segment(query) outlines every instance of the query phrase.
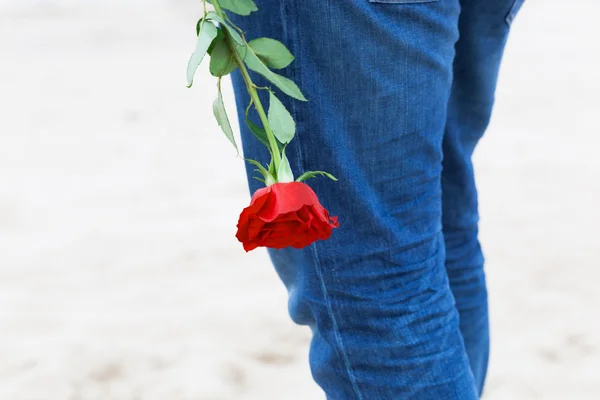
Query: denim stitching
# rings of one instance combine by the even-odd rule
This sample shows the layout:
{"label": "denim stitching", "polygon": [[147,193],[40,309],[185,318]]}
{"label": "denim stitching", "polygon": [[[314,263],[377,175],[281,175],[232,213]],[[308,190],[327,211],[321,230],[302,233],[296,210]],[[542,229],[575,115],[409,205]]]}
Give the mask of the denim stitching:
{"label": "denim stitching", "polygon": [[[327,308],[328,315],[331,318],[334,336],[343,359],[346,370],[354,392],[358,400],[364,399],[360,392],[344,346],[339,331],[339,327],[333,312],[333,308],[329,299],[327,290],[322,272],[316,247],[316,244],[311,244],[314,264]],[[289,33],[287,22],[288,14],[287,16],[285,2],[281,2],[280,8],[283,33],[284,36],[293,48],[295,55],[297,51],[296,41],[294,41]],[[298,140],[296,154],[297,160],[296,164],[297,170],[301,172],[304,162],[299,134],[296,140]],[[298,113],[296,107],[296,100],[292,100],[290,108],[292,114],[296,120],[299,127],[301,121],[297,120]],[[292,67],[291,72],[292,76],[299,86],[301,81]]]}
{"label": "denim stitching", "polygon": [[360,392],[354,375],[342,340],[339,332],[339,328],[329,299],[327,289],[324,281],[316,247],[316,244],[311,245],[316,270],[327,307],[328,313],[332,321],[332,325],[335,338],[339,347],[340,352],[344,361],[345,367],[355,393],[358,397],[358,400],[363,400],[363,397]]}

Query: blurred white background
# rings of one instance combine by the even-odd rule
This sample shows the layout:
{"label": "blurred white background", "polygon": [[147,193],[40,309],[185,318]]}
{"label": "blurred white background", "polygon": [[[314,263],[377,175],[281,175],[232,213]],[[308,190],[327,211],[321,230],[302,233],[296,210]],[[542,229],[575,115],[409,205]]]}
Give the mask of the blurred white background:
{"label": "blurred white background", "polygon": [[[246,254],[234,237],[238,213],[249,202],[243,166],[213,120],[211,106],[217,84],[203,67],[192,90],[185,89],[185,66],[195,43],[194,28],[202,2],[189,0],[122,1],[0,0],[0,400],[300,400],[324,398],[311,379],[307,361],[309,333],[288,320],[286,294],[262,250]],[[487,257],[492,312],[493,346],[486,400],[595,400],[600,398],[599,234],[600,176],[600,95],[600,3],[592,0],[527,2],[514,24],[505,59],[493,122],[476,155],[482,207],[482,237]],[[224,94],[231,115],[235,112],[229,84]]]}

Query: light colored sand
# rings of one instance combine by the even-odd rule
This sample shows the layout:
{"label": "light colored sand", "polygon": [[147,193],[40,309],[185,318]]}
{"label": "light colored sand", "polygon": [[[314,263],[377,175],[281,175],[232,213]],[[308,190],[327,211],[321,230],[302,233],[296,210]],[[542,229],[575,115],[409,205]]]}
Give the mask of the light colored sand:
{"label": "light colored sand", "polygon": [[[285,292],[261,251],[246,255],[233,237],[237,214],[247,201],[243,166],[217,129],[210,112],[215,82],[203,72],[193,90],[184,89],[184,68],[194,43],[193,26],[199,5],[194,1],[62,1],[2,0],[0,12],[0,400],[302,400],[323,398],[311,380],[306,361],[309,333],[287,321]],[[564,1],[546,0],[527,4],[516,23],[506,57],[494,122],[476,157],[482,201],[482,234],[487,254],[493,318],[493,352],[487,399],[598,400],[600,391],[599,245],[600,201],[600,121],[599,3],[592,0]],[[224,94],[232,112],[231,89]]]}

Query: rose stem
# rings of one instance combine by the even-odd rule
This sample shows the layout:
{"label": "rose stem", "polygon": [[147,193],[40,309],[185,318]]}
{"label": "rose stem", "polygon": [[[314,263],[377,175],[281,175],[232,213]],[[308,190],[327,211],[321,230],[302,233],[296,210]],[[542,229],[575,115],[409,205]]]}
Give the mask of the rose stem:
{"label": "rose stem", "polygon": [[[256,88],[243,61],[236,50],[232,40],[225,29],[223,30],[226,40],[234,59],[240,70],[249,93],[252,99],[256,110],[262,123],[268,138],[275,167],[275,171],[277,171],[281,162],[281,157],[277,143],[274,135],[269,124],[268,119],[258,95]],[[219,0],[212,1],[212,3],[218,16],[225,20],[225,15],[218,1]]]}

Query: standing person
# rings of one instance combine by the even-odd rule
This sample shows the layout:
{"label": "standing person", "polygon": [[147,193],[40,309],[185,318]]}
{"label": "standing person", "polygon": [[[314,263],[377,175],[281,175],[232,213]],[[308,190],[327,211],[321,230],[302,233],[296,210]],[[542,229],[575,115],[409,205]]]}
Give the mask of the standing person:
{"label": "standing person", "polygon": [[[490,119],[499,67],[510,24],[524,0],[259,0],[260,11],[235,21],[250,35],[278,38],[296,55],[296,61],[281,73],[295,81],[310,100],[306,104],[284,99],[297,124],[298,135],[286,151],[294,171],[325,170],[340,178],[337,184],[325,179],[313,179],[310,184],[333,215],[338,215],[341,225],[327,241],[321,241],[303,249],[268,250],[274,266],[289,292],[289,312],[295,322],[312,328],[310,363],[314,379],[332,400],[382,400],[393,399],[472,400],[481,396],[487,369],[489,350],[488,304],[482,252],[478,240],[478,208],[471,156]],[[241,123],[245,157],[269,161],[268,152]],[[249,99],[239,71],[232,76],[241,121]],[[248,170],[250,188],[254,192],[261,184],[251,178],[252,166]]]}

